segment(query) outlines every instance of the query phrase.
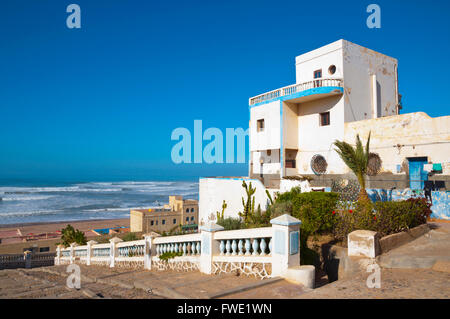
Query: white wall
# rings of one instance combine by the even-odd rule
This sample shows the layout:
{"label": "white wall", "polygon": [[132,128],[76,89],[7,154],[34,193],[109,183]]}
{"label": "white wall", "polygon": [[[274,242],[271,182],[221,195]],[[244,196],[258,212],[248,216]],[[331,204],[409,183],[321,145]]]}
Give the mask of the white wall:
{"label": "white wall", "polygon": [[[450,116],[446,116],[434,118],[429,117],[426,113],[420,112],[412,113],[369,120],[347,123],[345,126],[345,141],[354,145],[356,134],[359,134],[364,144],[370,131],[371,131],[370,151],[378,153],[382,161],[382,172],[388,172],[396,174],[396,166],[401,165],[404,159],[408,157],[428,157],[428,160],[435,163],[443,163],[443,174],[450,175],[450,165],[449,161],[450,157]],[[393,146],[398,144],[403,145],[399,148]],[[345,167],[344,172],[349,170]]]}
{"label": "white wall", "polygon": [[[342,140],[344,136],[344,103],[342,95],[338,96],[334,96],[299,104],[298,130],[299,151],[297,154],[297,171],[301,174],[313,174],[310,165],[311,159],[316,153],[321,155],[328,161],[328,169],[327,173],[334,173],[334,170],[339,167],[340,160],[334,150],[333,144],[336,139]],[[330,111],[330,125],[326,126],[320,126],[320,117],[319,113]]]}
{"label": "white wall", "polygon": [[260,159],[263,158],[263,164],[262,166],[263,174],[279,174],[281,166],[280,165],[280,149],[271,150],[271,155],[269,156],[267,151],[257,152],[252,152],[253,172],[255,174],[261,174],[261,168]]}
{"label": "white wall", "polygon": [[[199,181],[199,218],[200,222],[206,223],[211,214],[215,219],[217,211],[221,212],[223,200],[226,200],[227,206],[224,216],[227,217],[238,217],[238,212],[243,211],[242,198],[243,196],[245,201],[247,197],[245,190],[242,186],[242,182],[244,178],[201,178]],[[260,203],[261,209],[265,210],[267,204],[268,198],[266,194],[264,185],[258,180],[245,178],[247,185],[251,182],[253,187],[256,187],[255,198],[255,210]],[[275,190],[271,190],[272,197]]]}
{"label": "white wall", "polygon": [[[280,149],[280,101],[275,101],[265,104],[255,106],[250,109],[250,128],[249,132],[250,148],[251,151],[258,151],[272,149]],[[264,130],[260,132],[257,132],[257,120],[264,119],[265,125]]]}
{"label": "white wall", "polygon": [[[301,83],[310,81],[314,79],[314,71],[322,68],[322,78],[343,78],[343,68],[342,49],[344,40],[339,40],[319,48],[296,57],[296,83]],[[336,65],[336,71],[333,75],[329,74],[328,70],[331,65]]]}
{"label": "white wall", "polygon": [[[397,76],[397,67],[398,63],[396,59],[344,40],[343,43],[343,64],[345,92],[345,122],[348,122],[374,118],[382,116],[388,116],[397,114],[398,95]],[[378,101],[377,105],[373,105],[372,83],[371,78],[371,74],[375,75],[378,86],[376,89]],[[378,114],[374,114],[374,107]]]}

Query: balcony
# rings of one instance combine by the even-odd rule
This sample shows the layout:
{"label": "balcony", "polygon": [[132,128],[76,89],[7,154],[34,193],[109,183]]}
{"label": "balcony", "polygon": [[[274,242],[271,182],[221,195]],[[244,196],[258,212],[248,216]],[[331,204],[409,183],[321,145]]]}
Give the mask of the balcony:
{"label": "balcony", "polygon": [[[281,88],[253,97],[249,99],[249,105],[253,106],[275,100],[288,100],[297,99],[310,96],[324,97],[343,93],[343,79],[317,79],[310,81],[292,85]],[[299,99],[297,102],[302,102]]]}

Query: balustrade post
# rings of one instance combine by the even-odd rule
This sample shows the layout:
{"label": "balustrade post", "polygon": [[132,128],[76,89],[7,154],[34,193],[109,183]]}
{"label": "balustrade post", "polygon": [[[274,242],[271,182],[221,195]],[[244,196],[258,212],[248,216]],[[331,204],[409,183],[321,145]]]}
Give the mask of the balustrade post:
{"label": "balustrade post", "polygon": [[225,230],[223,227],[212,222],[210,222],[205,225],[200,226],[201,236],[201,243],[200,266],[200,272],[207,274],[212,274],[212,261],[213,255],[217,255],[219,252],[219,245],[218,241],[214,240],[214,232]]}
{"label": "balustrade post", "polygon": [[74,248],[79,245],[75,243],[71,243],[70,246],[70,264],[74,264],[73,263],[75,259],[75,252]]}
{"label": "balustrade post", "polygon": [[88,266],[91,265],[91,260],[93,253],[93,245],[97,244],[97,242],[92,240],[87,242],[86,262],[87,267]]}
{"label": "balustrade post", "polygon": [[25,268],[31,268],[31,262],[32,252],[28,250],[24,252]]}
{"label": "balustrade post", "polygon": [[55,265],[60,265],[61,251],[61,245],[58,245],[56,251]]}
{"label": "balustrade post", "polygon": [[272,277],[283,276],[286,272],[288,268],[295,267],[300,265],[300,247],[299,243],[300,239],[300,229],[301,221],[287,214],[271,219],[271,222],[273,231],[272,263]]}
{"label": "balustrade post", "polygon": [[115,258],[119,255],[117,245],[118,242],[122,242],[123,240],[117,237],[113,237],[115,238],[110,239],[110,268],[114,268],[115,266]]}

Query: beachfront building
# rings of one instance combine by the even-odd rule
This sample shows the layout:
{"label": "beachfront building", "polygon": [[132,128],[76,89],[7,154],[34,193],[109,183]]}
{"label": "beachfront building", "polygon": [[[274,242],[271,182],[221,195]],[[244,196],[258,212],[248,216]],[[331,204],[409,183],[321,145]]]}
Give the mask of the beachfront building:
{"label": "beachfront building", "polygon": [[178,228],[181,224],[181,229],[187,231],[193,231],[197,229],[198,217],[198,201],[190,199],[183,199],[182,196],[169,196],[169,204],[164,205],[163,207],[144,209],[138,209],[130,210],[130,228],[131,232],[141,232],[148,233],[152,231],[160,233],[163,232],[168,232]]}
{"label": "beachfront building", "polygon": [[200,220],[204,222],[214,218],[215,212],[221,210],[222,201],[226,200],[228,206],[224,216],[235,216],[242,209],[241,198],[245,193],[241,186],[243,178],[251,181],[256,188],[256,204],[264,208],[267,203],[266,189],[272,193],[285,191],[301,182],[293,181],[290,177],[313,177],[311,185],[324,188],[331,186],[333,180],[352,178],[352,173],[334,150],[333,142],[338,139],[353,144],[358,133],[364,142],[371,131],[371,161],[377,169],[369,178],[367,186],[372,188],[423,189],[427,179],[438,180],[440,187],[444,189],[450,180],[450,116],[432,118],[422,112],[401,114],[401,98],[398,87],[398,63],[396,59],[345,40],[340,40],[298,56],[295,60],[296,83],[253,97],[249,99],[250,116],[249,129],[249,177],[200,178],[199,193]]}

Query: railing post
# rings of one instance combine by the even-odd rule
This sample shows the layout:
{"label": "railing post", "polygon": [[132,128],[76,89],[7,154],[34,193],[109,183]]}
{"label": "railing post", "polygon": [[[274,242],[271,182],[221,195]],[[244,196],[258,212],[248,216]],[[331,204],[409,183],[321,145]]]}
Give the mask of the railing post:
{"label": "railing post", "polygon": [[61,245],[58,245],[56,251],[55,265],[60,265],[61,251]]}
{"label": "railing post", "polygon": [[118,242],[122,242],[123,240],[117,237],[113,237],[115,238],[110,239],[110,268],[114,268],[115,266],[115,259],[117,255],[118,257],[118,251],[117,244]]}
{"label": "railing post", "polygon": [[156,247],[153,243],[153,239],[158,236],[160,236],[159,234],[152,232],[151,233],[143,235],[144,239],[144,269],[151,270],[152,262],[152,256],[156,256]]}
{"label": "railing post", "polygon": [[74,247],[79,246],[75,243],[71,243],[70,246],[70,264],[74,264],[73,263],[75,259],[75,254]]}
{"label": "railing post", "polygon": [[287,214],[286,214],[270,220],[273,230],[272,267],[272,276],[275,277],[284,275],[288,268],[298,266],[300,265],[300,229],[301,221]]}
{"label": "railing post", "polygon": [[223,227],[212,222],[210,222],[205,225],[200,226],[201,234],[201,243],[200,266],[200,272],[207,274],[212,274],[212,262],[213,256],[220,252],[219,245],[214,239],[214,232],[225,230]]}
{"label": "railing post", "polygon": [[28,250],[24,252],[25,268],[31,268],[31,258],[32,252]]}
{"label": "railing post", "polygon": [[97,244],[97,242],[92,240],[88,242],[87,243],[86,261],[86,265],[88,266],[91,265],[91,261],[93,250],[93,245]]}

